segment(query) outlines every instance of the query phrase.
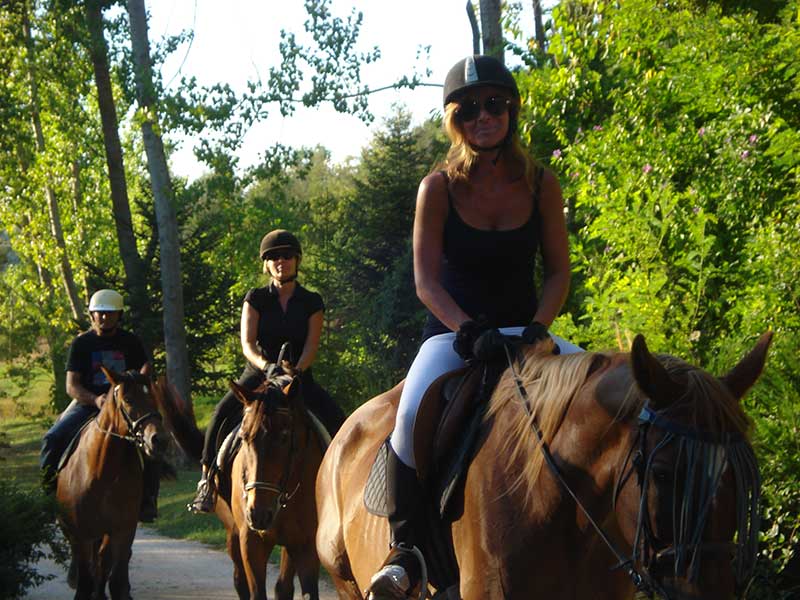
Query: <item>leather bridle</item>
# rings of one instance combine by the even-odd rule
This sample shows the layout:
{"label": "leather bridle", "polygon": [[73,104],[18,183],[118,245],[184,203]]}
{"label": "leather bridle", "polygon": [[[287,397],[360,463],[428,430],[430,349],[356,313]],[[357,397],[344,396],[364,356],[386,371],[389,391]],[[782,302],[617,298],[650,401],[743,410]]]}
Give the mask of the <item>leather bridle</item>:
{"label": "leather bridle", "polygon": [[129,442],[133,444],[140,450],[144,451],[146,443],[144,437],[144,425],[151,420],[156,420],[161,421],[163,416],[157,411],[147,412],[142,416],[134,420],[125,408],[123,403],[119,399],[119,394],[122,384],[116,384],[112,389],[112,400],[122,415],[127,427],[127,433],[123,434],[117,433],[109,429],[103,429],[95,418],[95,425],[101,431],[109,435]]}
{"label": "leather bridle", "polygon": [[[275,495],[272,514],[274,521],[282,509],[284,509],[300,489],[302,476],[302,470],[309,441],[309,428],[307,422],[305,429],[305,444],[302,449],[298,451],[294,421],[294,412],[289,408],[280,407],[275,409],[275,414],[287,417],[290,434],[290,444],[289,449],[279,482],[275,483],[256,480],[248,481],[244,468],[242,472],[242,497],[246,502],[247,492],[251,490],[263,490]],[[298,472],[296,484],[291,492],[288,491],[294,470]],[[248,525],[255,530],[250,523],[248,518]]]}

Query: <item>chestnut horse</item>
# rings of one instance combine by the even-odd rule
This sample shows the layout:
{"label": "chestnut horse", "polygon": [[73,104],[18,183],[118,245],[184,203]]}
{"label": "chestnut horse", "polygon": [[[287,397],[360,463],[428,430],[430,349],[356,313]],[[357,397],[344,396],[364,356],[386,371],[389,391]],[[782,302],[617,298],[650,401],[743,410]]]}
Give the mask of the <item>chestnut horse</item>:
{"label": "chestnut horse", "polygon": [[99,414],[82,431],[75,451],[58,475],[56,497],[60,509],[59,521],[72,550],[72,564],[70,568],[70,584],[76,588],[75,599],[105,599],[106,582],[112,599],[126,600],[130,598],[130,588],[128,566],[137,525],[142,494],[143,454],[152,459],[159,458],[165,449],[167,439],[157,407],[157,396],[160,392],[149,378],[135,371],[121,374],[102,368],[111,386]]}
{"label": "chestnut horse", "polygon": [[[458,502],[459,510],[450,526],[460,578],[447,597],[468,600],[530,599],[624,599],[639,593],[673,599],[729,600],[747,583],[755,560],[758,529],[759,476],[747,436],[751,423],[738,402],[761,374],[771,337],[768,332],[727,375],[719,379],[672,356],[650,354],[642,336],[635,337],[631,353],[550,355],[547,341],[524,350],[502,377],[490,401]],[[393,427],[401,385],[369,401],[352,414],[331,443],[317,478],[318,527],[317,546],[322,565],[329,571],[341,599],[360,599],[388,552],[390,536],[387,520],[366,512],[362,493],[375,455]]]}
{"label": "chestnut horse", "polygon": [[[326,447],[310,421],[303,402],[299,379],[283,375],[272,378],[251,392],[231,381],[231,388],[245,407],[239,435],[241,444],[229,472],[218,473],[218,497],[215,511],[225,526],[227,534],[227,548],[234,567],[234,586],[240,599],[266,599],[266,580],[267,562],[274,545],[282,545],[280,571],[275,587],[277,600],[290,600],[294,592],[294,574],[298,575],[304,600],[318,600],[319,561],[315,546],[317,522],[314,489],[316,475]],[[165,396],[164,409],[168,426],[181,447],[193,458],[199,461],[203,435],[197,430],[191,409],[184,406],[173,389]]]}

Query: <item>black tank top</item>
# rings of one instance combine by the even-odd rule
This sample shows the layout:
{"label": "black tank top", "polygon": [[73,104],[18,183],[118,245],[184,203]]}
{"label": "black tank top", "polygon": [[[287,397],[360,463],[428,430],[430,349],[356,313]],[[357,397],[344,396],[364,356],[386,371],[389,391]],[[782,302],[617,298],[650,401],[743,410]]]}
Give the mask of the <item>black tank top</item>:
{"label": "black tank top", "polygon": [[[484,315],[494,327],[523,326],[529,324],[537,310],[538,302],[535,280],[535,266],[539,243],[540,214],[539,200],[543,168],[536,173],[532,215],[523,226],[509,230],[485,230],[472,227],[463,221],[457,213],[448,187],[448,214],[445,222],[441,271],[441,284],[454,300],[473,320]],[[451,331],[429,311],[423,333],[423,341],[432,336]]]}

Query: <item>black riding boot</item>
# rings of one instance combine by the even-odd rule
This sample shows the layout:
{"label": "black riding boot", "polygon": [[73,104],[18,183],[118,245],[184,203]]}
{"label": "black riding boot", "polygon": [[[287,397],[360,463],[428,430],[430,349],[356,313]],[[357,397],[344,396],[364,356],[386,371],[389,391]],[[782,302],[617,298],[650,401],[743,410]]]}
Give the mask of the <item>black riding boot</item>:
{"label": "black riding boot", "polygon": [[157,500],[160,484],[160,465],[157,461],[145,460],[143,474],[143,489],[139,520],[144,523],[149,523],[154,521],[158,517],[157,508]]}
{"label": "black riding boot", "polygon": [[415,468],[405,465],[389,444],[387,462],[387,512],[392,535],[391,551],[388,559],[381,569],[372,579],[370,588],[372,600],[399,600],[407,598],[409,593],[419,584],[421,568],[419,559],[412,549],[420,544],[421,510],[422,491]]}

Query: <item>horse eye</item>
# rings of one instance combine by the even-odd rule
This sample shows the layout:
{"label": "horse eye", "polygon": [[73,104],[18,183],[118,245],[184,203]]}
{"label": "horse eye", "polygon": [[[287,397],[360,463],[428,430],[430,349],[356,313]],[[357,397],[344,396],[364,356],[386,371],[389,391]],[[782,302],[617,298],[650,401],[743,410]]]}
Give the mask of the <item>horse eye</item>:
{"label": "horse eye", "polygon": [[667,469],[654,469],[652,475],[655,482],[660,483],[666,483],[672,480],[672,472]]}

